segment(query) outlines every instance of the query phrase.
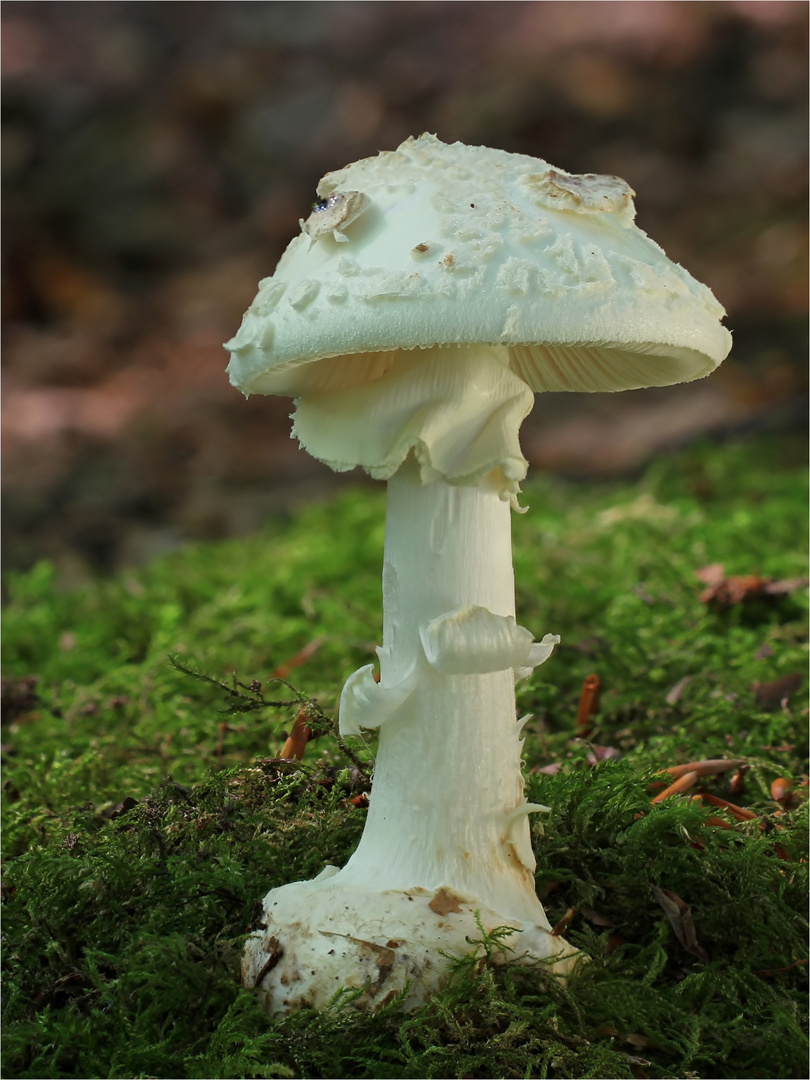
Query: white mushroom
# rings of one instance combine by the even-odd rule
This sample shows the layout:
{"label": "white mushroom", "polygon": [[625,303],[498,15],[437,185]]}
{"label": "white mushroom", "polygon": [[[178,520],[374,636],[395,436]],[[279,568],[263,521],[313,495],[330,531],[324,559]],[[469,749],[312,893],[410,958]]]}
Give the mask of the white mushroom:
{"label": "white mushroom", "polygon": [[324,1007],[339,986],[365,989],[358,1005],[375,1008],[409,984],[406,1006],[418,1006],[447,979],[448,954],[462,954],[483,929],[513,926],[517,953],[565,974],[577,955],[551,928],[535,892],[528,814],[546,809],[524,801],[519,727],[513,684],[549,657],[558,638],[548,633],[539,644],[515,619],[510,513],[527,470],[517,434],[538,390],[612,391],[693,380],[711,372],[730,350],[730,334],[719,324],[724,312],[713,296],[633,224],[632,191],[617,177],[570,176],[534,158],[422,137],[326,176],[317,189],[322,202],[261,288],[231,342],[230,381],[244,391],[296,396],[295,433],[305,450],[338,471],[359,466],[389,483],[383,582],[384,625],[377,683],[370,664],[349,677],[340,700],[340,728],[346,734],[379,727],[379,744],[367,823],[357,850],[343,869],[328,867],[318,878],[273,889],[264,900],[264,928],[249,939],[243,967],[246,985],[261,985],[273,1014],[305,1005]]}

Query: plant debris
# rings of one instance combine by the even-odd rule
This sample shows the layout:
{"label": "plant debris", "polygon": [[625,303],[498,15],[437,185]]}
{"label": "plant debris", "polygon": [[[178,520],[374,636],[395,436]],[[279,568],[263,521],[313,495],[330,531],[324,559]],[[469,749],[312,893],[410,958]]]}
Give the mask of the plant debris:
{"label": "plant debris", "polygon": [[717,612],[724,612],[736,605],[744,604],[760,598],[775,598],[787,595],[808,585],[808,578],[798,578],[778,580],[756,574],[726,576],[722,563],[715,563],[705,566],[696,572],[697,578],[708,586],[700,595],[700,601]]}
{"label": "plant debris", "polygon": [[802,684],[804,676],[798,673],[788,674],[770,682],[757,682],[753,684],[754,702],[757,707],[767,711],[771,711],[781,708],[786,708],[790,698]]}
{"label": "plant debris", "polygon": [[690,953],[695,956],[704,964],[708,963],[708,956],[705,950],[698,944],[694,923],[690,906],[672,891],[655,886],[651,886],[653,894],[663,910],[680,944]]}

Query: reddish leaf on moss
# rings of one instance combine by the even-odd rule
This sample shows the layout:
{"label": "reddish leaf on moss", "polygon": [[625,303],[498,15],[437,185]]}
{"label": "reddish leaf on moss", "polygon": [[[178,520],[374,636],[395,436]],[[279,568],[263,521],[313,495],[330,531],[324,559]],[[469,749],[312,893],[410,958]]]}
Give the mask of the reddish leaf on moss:
{"label": "reddish leaf on moss", "polygon": [[592,744],[586,756],[587,763],[594,767],[604,761],[621,758],[621,753],[616,747]]}
{"label": "reddish leaf on moss", "polygon": [[556,761],[544,766],[534,766],[531,770],[532,773],[536,773],[548,775],[555,775],[562,768],[562,762]]}

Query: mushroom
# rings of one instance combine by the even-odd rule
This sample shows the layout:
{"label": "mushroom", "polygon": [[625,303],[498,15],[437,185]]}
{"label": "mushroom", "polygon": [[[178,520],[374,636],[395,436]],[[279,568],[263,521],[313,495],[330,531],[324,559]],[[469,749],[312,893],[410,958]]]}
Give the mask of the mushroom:
{"label": "mushroom", "polygon": [[538,391],[613,391],[694,380],[710,373],[728,353],[730,341],[717,300],[635,226],[631,189],[617,177],[568,174],[527,156],[440,141],[427,134],[326,176],[317,187],[320,200],[260,290],[228,348],[230,381],[244,392],[295,396],[294,434],[309,453],[339,472],[359,466],[388,484],[383,584],[384,625],[377,681],[371,664],[350,675],[342,691],[338,716],[342,734],[380,729],[367,822],[357,849],[342,870],[328,865],[317,878],[274,888],[264,899],[262,927],[249,938],[242,967],[245,984],[262,988],[272,1015],[306,1005],[323,1008],[341,986],[358,990],[357,1007],[376,1008],[404,990],[404,1007],[416,1007],[446,982],[452,957],[470,951],[470,942],[502,926],[516,931],[493,958],[517,957],[565,976],[580,955],[553,931],[536,894],[529,816],[548,809],[525,801],[521,771],[522,723],[516,717],[514,684],[550,657],[559,638],[547,633],[540,641],[516,622],[510,519],[527,469],[517,435]]}

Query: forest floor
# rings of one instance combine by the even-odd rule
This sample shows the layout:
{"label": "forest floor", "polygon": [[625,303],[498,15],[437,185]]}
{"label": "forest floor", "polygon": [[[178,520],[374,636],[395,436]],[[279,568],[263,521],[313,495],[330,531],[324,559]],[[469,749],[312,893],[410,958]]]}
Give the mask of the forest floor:
{"label": "forest floor", "polygon": [[[537,676],[519,685],[518,711],[529,714],[524,759],[528,798],[552,809],[533,830],[537,888],[552,923],[591,958],[564,987],[535,970],[490,965],[491,941],[472,942],[446,989],[416,1013],[402,1013],[396,1001],[374,1016],[356,1010],[352,992],[339,995],[330,1009],[268,1021],[256,992],[239,986],[239,956],[258,902],[268,889],[346,861],[362,830],[374,752],[373,739],[339,741],[331,719],[344,678],[372,657],[380,632],[384,496],[379,490],[355,486],[247,539],[199,543],[77,589],[56,589],[52,563],[9,575],[4,657],[4,1076],[19,1078],[68,1077],[434,1077],[801,1078],[806,1077],[807,705],[806,475],[803,440],[780,437],[702,444],[681,455],[661,456],[633,482],[536,479],[525,487],[528,512],[513,522],[519,620],[536,632],[561,633],[563,643]],[[316,734],[300,762],[276,756],[302,706]],[[725,761],[660,799],[681,765]],[[602,699],[583,704],[583,685],[597,674]]]}

